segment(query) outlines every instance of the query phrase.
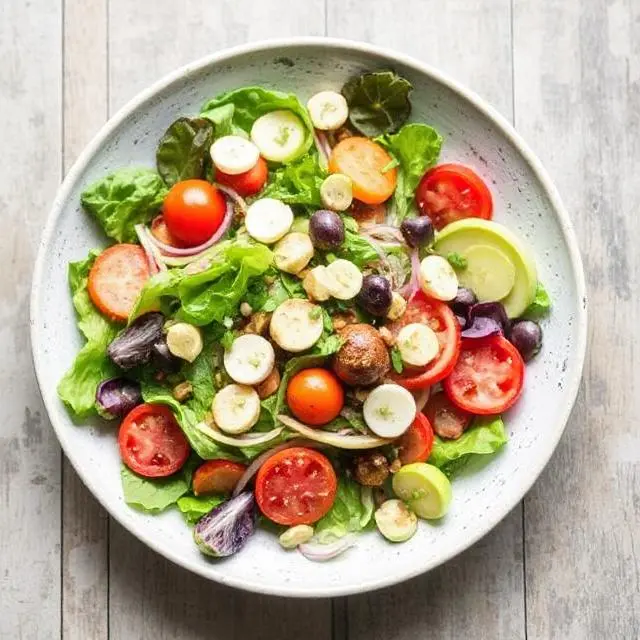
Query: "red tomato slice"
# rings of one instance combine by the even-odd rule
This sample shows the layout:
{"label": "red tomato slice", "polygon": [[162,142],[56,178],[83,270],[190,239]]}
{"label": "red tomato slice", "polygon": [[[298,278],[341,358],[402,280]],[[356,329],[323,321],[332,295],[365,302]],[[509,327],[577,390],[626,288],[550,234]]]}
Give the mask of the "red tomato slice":
{"label": "red tomato slice", "polygon": [[433,447],[434,439],[434,433],[431,425],[425,415],[418,413],[413,423],[397,442],[399,458],[403,465],[410,464],[416,462],[426,462],[430,455]]}
{"label": "red tomato slice", "polygon": [[484,339],[468,339],[463,341],[459,359],[449,377],[444,380],[443,387],[452,403],[467,412],[479,415],[489,415],[502,413],[514,405],[522,392],[524,380],[524,362],[518,351],[511,343],[501,336],[492,336]]}
{"label": "red tomato slice", "polygon": [[244,197],[254,195],[260,192],[266,183],[268,175],[268,167],[266,161],[260,156],[256,165],[251,169],[244,173],[233,175],[224,173],[218,170],[216,172],[216,181],[235,190],[238,194]]}
{"label": "red tomato slice", "polygon": [[448,224],[461,219],[472,217],[491,219],[493,207],[492,196],[484,181],[471,169],[462,165],[454,164],[442,164],[428,171],[423,177],[416,191],[416,202],[422,214],[430,217],[436,229],[441,229]]}
{"label": "red tomato slice", "polygon": [[134,408],[124,419],[120,426],[118,439],[121,457],[126,465],[133,471],[145,477],[162,477],[171,475],[180,469],[186,461],[190,452],[189,445],[171,410],[163,405],[143,404]]}
{"label": "red tomato slice", "polygon": [[265,516],[276,523],[284,525],[312,524],[324,516],[332,507],[337,489],[337,480],[335,472],[329,460],[323,454],[311,449],[300,447],[293,447],[275,454],[264,463],[258,472],[255,485],[256,500],[260,509]]}
{"label": "red tomato slice", "polygon": [[163,215],[158,215],[152,221],[150,229],[151,233],[156,239],[165,244],[178,248],[183,248],[185,245],[177,238],[171,234],[165,221]]}
{"label": "red tomato slice", "polygon": [[424,411],[432,426],[434,431],[439,437],[447,439],[456,439],[460,437],[471,421],[472,415],[452,404],[445,392],[441,391],[431,395]]}
{"label": "red tomato slice", "polygon": [[440,346],[440,352],[433,361],[423,368],[406,367],[401,375],[393,372],[389,375],[395,382],[410,390],[417,390],[426,388],[445,378],[452,370],[459,354],[461,329],[455,315],[445,303],[428,298],[420,291],[409,300],[405,314],[398,320],[387,326],[395,337],[403,326],[412,323],[422,323],[430,326],[437,335]]}
{"label": "red tomato slice", "polygon": [[139,294],[150,275],[149,267],[144,250],[139,245],[129,244],[118,244],[104,250],[96,259],[89,273],[87,287],[90,298],[96,307],[104,314],[113,320],[119,321],[127,319]]}
{"label": "red tomato slice", "polygon": [[195,471],[193,479],[193,491],[195,495],[212,494],[220,493],[225,494],[232,491],[246,470],[246,465],[232,461],[222,459],[218,460],[211,460],[204,463]]}

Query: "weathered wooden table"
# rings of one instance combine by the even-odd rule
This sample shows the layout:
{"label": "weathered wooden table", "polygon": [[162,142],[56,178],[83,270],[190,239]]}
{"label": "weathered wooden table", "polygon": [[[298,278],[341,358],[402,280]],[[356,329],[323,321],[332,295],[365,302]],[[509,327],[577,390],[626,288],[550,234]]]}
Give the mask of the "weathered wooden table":
{"label": "weathered wooden table", "polygon": [[[639,376],[633,365],[638,343],[640,250],[640,0],[181,0],[0,0],[0,198],[1,394],[4,419],[0,428],[0,639],[93,639],[290,638],[383,640],[425,638],[631,639],[640,637],[640,495]],[[511,120],[539,154],[557,183],[578,229],[590,290],[590,340],[584,382],[573,416],[555,456],[529,495],[492,533],[462,556],[426,576],[378,593],[336,600],[294,601],[246,594],[203,581],[157,556],[108,518],[65,462],[41,404],[32,369],[28,336],[28,300],[32,265],[42,225],[61,177],[84,145],[113,111],[152,81],[181,64],[227,46],[268,36],[332,35],[389,45],[439,67],[474,89]]]}

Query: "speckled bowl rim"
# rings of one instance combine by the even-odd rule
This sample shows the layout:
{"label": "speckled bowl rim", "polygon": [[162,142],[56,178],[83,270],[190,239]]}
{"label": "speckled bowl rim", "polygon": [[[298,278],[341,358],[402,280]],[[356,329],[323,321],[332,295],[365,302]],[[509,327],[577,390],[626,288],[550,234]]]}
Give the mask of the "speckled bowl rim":
{"label": "speckled bowl rim", "polygon": [[66,176],[56,196],[43,233],[35,266],[32,285],[30,311],[32,353],[37,379],[46,409],[63,450],[86,486],[112,517],[153,550],[186,569],[209,579],[215,579],[204,566],[186,559],[151,538],[143,527],[138,528],[126,522],[103,501],[97,479],[76,466],[70,453],[74,446],[58,421],[57,414],[60,410],[47,400],[47,394],[42,393],[41,356],[33,345],[39,344],[38,335],[42,314],[39,301],[40,284],[48,258],[46,250],[73,185],[104,142],[132,114],[162,91],[209,66],[219,64],[245,54],[260,52],[282,51],[292,47],[340,48],[395,60],[453,91],[487,117],[516,148],[541,184],[556,214],[569,255],[576,286],[577,314],[577,334],[571,373],[567,382],[564,407],[557,419],[558,426],[542,453],[529,465],[518,494],[511,501],[505,501],[494,517],[483,523],[453,551],[434,560],[421,563],[418,558],[413,569],[360,585],[358,589],[337,587],[306,590],[302,593],[282,585],[268,586],[252,582],[251,578],[226,577],[225,584],[258,593],[294,597],[336,597],[378,589],[404,581],[424,573],[455,557],[488,533],[515,507],[530,489],[550,459],[564,431],[578,392],[586,353],[587,321],[586,288],[582,262],[573,226],[556,188],[539,160],[507,120],[475,93],[465,88],[438,70],[411,57],[386,48],[351,40],[319,37],[296,37],[260,41],[226,49],[186,65],[167,75],[137,95],[111,117],[80,155]]}

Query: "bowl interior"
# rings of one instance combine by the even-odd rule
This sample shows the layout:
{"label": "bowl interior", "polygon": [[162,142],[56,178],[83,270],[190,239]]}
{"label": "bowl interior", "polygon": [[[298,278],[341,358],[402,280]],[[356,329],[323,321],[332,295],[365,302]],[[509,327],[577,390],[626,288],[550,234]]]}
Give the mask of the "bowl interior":
{"label": "bowl interior", "polygon": [[[303,596],[347,594],[394,583],[427,570],[458,553],[494,526],[521,498],[547,462],[561,434],[573,402],[582,365],[585,325],[582,273],[571,230],[557,200],[529,152],[477,102],[410,60],[388,56],[369,47],[326,41],[247,48],[188,67],[135,100],[113,119],[76,165],[62,187],[45,232],[35,276],[33,296],[33,348],[38,378],[50,417],[65,450],[81,477],[109,512],[143,541],[174,561],[215,581],[262,592]],[[189,529],[175,510],[155,517],[134,511],[123,502],[119,478],[119,459],[113,427],[74,424],[57,398],[56,385],[81,345],[66,281],[67,262],[85,257],[88,250],[105,244],[105,239],[80,208],[79,197],[86,184],[121,166],[154,165],[156,142],[169,124],[180,115],[197,113],[202,103],[211,96],[244,85],[257,84],[297,93],[303,100],[320,89],[339,88],[348,77],[361,71],[391,67],[410,79],[414,86],[412,119],[434,125],[445,137],[442,160],[461,162],[474,168],[489,184],[495,201],[495,218],[522,236],[535,252],[540,275],[554,302],[553,313],[544,323],[545,338],[543,352],[527,369],[526,389],[520,402],[507,418],[510,442],[491,462],[454,480],[454,499],[448,516],[437,525],[422,523],[416,536],[402,546],[386,543],[376,532],[361,536],[357,548],[326,564],[310,563],[297,553],[283,553],[274,536],[260,531],[237,556],[224,561],[209,561],[195,549]]]}

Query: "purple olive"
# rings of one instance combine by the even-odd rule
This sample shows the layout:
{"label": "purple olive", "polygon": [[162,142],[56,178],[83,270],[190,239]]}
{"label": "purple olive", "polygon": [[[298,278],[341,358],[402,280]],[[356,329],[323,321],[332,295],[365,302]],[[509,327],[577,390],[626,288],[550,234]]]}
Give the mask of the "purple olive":
{"label": "purple olive", "polygon": [[309,232],[313,245],[318,248],[324,250],[330,250],[335,249],[341,246],[345,238],[345,230],[343,221],[337,213],[329,210],[318,210],[311,216],[309,226]]}
{"label": "purple olive", "polygon": [[123,378],[113,378],[101,382],[98,387],[96,393],[95,406],[98,413],[101,417],[110,420],[125,416],[129,411],[142,402],[141,386],[136,382]]}
{"label": "purple olive", "polygon": [[522,356],[525,361],[532,359],[539,351],[542,345],[542,331],[539,325],[535,322],[531,320],[520,320],[513,323],[511,330],[510,340]]}
{"label": "purple olive", "polygon": [[357,298],[357,303],[366,311],[375,316],[384,317],[389,310],[392,300],[392,289],[389,281],[386,277],[379,275],[368,275],[364,277],[362,286]]}
{"label": "purple olive", "polygon": [[477,303],[477,297],[471,289],[459,287],[456,296],[449,304],[455,314],[466,318],[470,308]]}
{"label": "purple olive", "polygon": [[407,244],[413,248],[417,248],[431,244],[434,239],[434,229],[431,220],[426,216],[421,216],[415,218],[407,219],[402,222],[400,229]]}

